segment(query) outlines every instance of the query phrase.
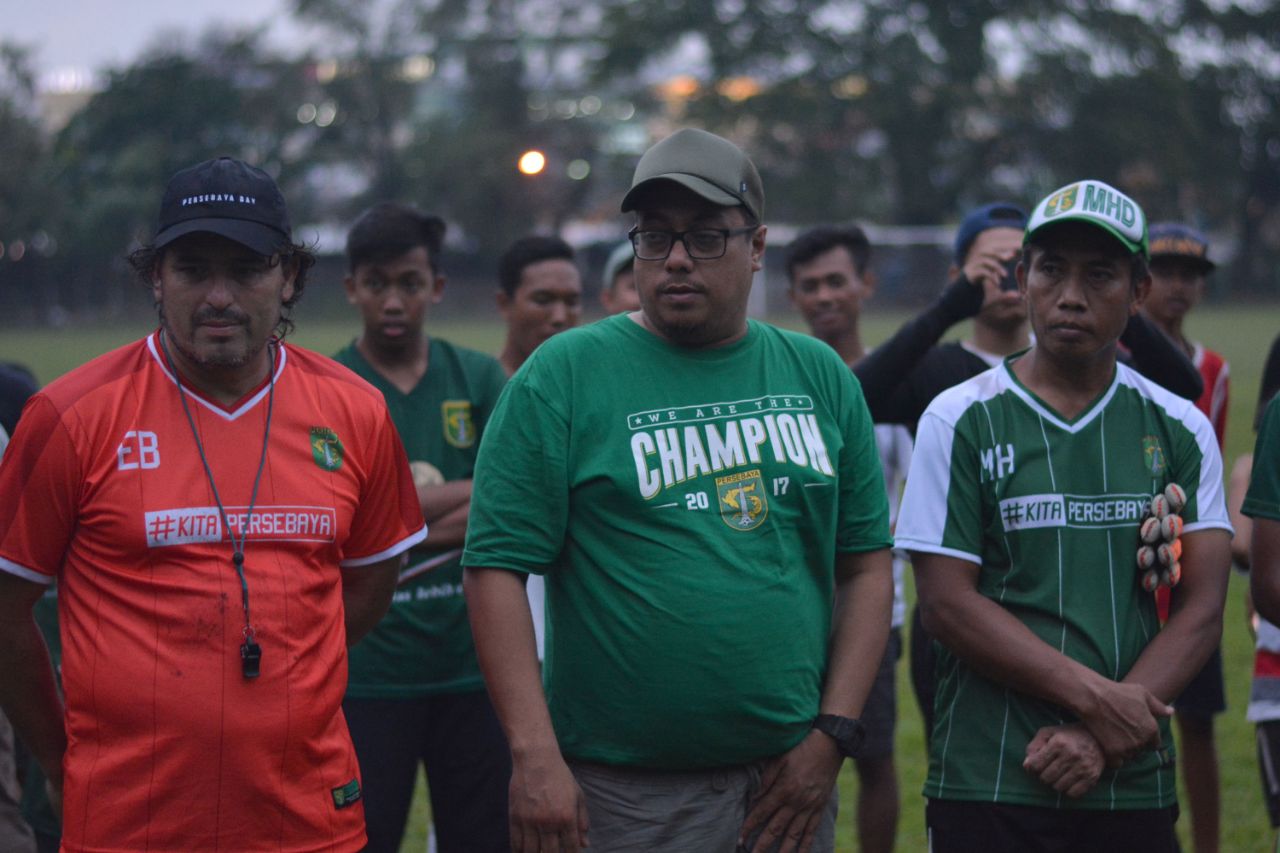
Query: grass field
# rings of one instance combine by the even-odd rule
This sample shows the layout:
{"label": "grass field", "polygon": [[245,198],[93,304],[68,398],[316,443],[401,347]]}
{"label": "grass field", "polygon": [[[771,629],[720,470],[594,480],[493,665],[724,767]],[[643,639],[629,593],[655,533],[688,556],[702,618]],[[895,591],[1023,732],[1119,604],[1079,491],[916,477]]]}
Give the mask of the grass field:
{"label": "grass field", "polygon": [[[1252,642],[1245,623],[1243,601],[1248,580],[1233,575],[1226,610],[1223,651],[1229,709],[1216,722],[1222,774],[1223,851],[1260,851],[1268,849],[1272,838],[1260,794],[1252,727],[1244,720],[1252,658]],[[1205,307],[1198,312],[1189,326],[1192,335],[1223,354],[1231,364],[1232,388],[1226,455],[1228,469],[1232,459],[1253,447],[1252,421],[1263,359],[1280,326],[1280,306],[1257,305],[1239,308]],[[0,360],[22,361],[34,369],[41,382],[47,382],[96,355],[135,338],[150,329],[145,317],[133,327],[6,330],[0,337]],[[899,725],[896,746],[903,801],[897,847],[904,851],[925,850],[921,790],[925,769],[920,718],[908,686],[904,658],[899,667]],[[351,339],[358,330],[354,318],[348,323],[308,318],[304,313],[299,319],[298,344],[331,353]],[[437,331],[443,336],[478,349],[495,353],[502,339],[496,324],[484,322],[455,322]],[[842,851],[857,850],[852,828],[853,800],[857,782],[848,766],[841,778],[841,814],[837,848]],[[428,813],[424,791],[419,790],[403,850],[418,853],[425,850]],[[870,344],[883,340],[906,315],[894,312],[868,318],[865,328]],[[1179,828],[1185,850],[1190,853],[1185,810]],[[780,324],[795,327],[795,318],[776,318]]]}

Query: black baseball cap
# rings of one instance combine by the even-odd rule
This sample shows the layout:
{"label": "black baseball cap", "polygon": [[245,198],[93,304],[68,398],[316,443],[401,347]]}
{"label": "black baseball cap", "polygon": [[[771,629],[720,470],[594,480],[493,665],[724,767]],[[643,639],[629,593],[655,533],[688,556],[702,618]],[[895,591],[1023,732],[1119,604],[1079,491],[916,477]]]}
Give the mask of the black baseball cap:
{"label": "black baseball cap", "polygon": [[262,255],[272,255],[291,244],[291,227],[285,201],[275,181],[263,170],[231,157],[218,157],[174,173],[167,186],[161,204],[154,246],[160,248],[187,234],[202,232],[214,233],[239,243]]}
{"label": "black baseball cap", "polygon": [[1027,214],[1020,206],[1006,202],[994,202],[977,208],[969,212],[962,221],[957,231],[954,243],[954,258],[958,265],[963,264],[968,251],[981,233],[992,228],[1007,227],[1022,231],[1027,224]]}
{"label": "black baseball cap", "polygon": [[763,218],[764,194],[761,179],[755,166],[743,151],[727,139],[699,129],[685,128],[656,143],[643,154],[635,170],[631,187],[621,203],[622,213],[635,209],[637,193],[641,188],[657,181],[670,181],[680,184],[706,200],[725,207],[744,206],[758,221]]}
{"label": "black baseball cap", "polygon": [[1182,223],[1163,222],[1151,224],[1149,228],[1149,248],[1151,259],[1164,258],[1175,258],[1184,260],[1205,273],[1213,270],[1217,265],[1209,258],[1209,243],[1203,233]]}

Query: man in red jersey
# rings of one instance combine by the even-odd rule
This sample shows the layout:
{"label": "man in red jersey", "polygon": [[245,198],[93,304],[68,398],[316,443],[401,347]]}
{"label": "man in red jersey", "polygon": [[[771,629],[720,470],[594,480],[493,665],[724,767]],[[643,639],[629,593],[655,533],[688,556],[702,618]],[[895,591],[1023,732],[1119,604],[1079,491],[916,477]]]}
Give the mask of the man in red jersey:
{"label": "man in red jersey", "polygon": [[[1164,222],[1150,225],[1150,240],[1152,285],[1140,310],[1178,346],[1200,372],[1205,386],[1196,404],[1212,423],[1220,449],[1224,448],[1229,391],[1229,365],[1220,354],[1185,336],[1184,319],[1203,299],[1207,277],[1217,265],[1209,258],[1209,246],[1204,234],[1182,223]],[[1223,667],[1220,649],[1216,649],[1210,659],[1174,703],[1183,779],[1187,789],[1194,853],[1217,853],[1220,841],[1220,774],[1212,718],[1226,709]],[[1160,587],[1157,596],[1161,620],[1167,620],[1170,598],[1168,587]]]}
{"label": "man in red jersey", "polygon": [[[176,173],[165,190],[155,240],[130,258],[153,291],[161,322],[157,332],[70,372],[31,399],[0,468],[0,703],[49,777],[52,794],[63,801],[64,850],[355,851],[366,843],[359,773],[340,705],[346,682],[346,647],[375,624],[390,602],[402,553],[426,535],[405,455],[380,394],[342,366],[280,340],[314,259],[292,240],[285,200],[269,175],[238,160],[221,157]],[[30,610],[53,579],[58,583],[65,710]]]}

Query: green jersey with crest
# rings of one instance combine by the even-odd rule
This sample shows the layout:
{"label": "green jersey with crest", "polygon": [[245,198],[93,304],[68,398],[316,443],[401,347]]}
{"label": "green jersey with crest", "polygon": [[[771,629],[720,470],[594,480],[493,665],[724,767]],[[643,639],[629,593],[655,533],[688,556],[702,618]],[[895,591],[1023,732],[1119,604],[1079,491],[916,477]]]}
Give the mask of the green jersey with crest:
{"label": "green jersey with crest", "polygon": [[1250,484],[1242,505],[1242,512],[1247,516],[1272,520],[1280,520],[1280,394],[1267,403],[1257,434]]}
{"label": "green jersey with crest", "polygon": [[561,751],[570,758],[633,767],[692,769],[743,763],[785,751],[804,738],[818,709],[827,660],[837,554],[882,549],[890,544],[885,491],[869,415],[855,379],[831,349],[817,340],[750,321],[745,338],[724,347],[692,350],[669,345],[622,314],[548,339],[508,384],[486,434],[477,468],[464,565],[546,574],[547,630],[544,683]]}
{"label": "green jersey with crest", "polygon": [[[440,548],[431,544],[430,532],[426,541],[411,550],[388,613],[371,632],[350,649],[348,695],[357,698],[403,698],[483,689],[463,595],[459,547]],[[410,461],[425,461],[436,467],[448,482],[472,477],[481,435],[507,377],[495,358],[433,338],[429,339],[428,371],[407,395],[377,373],[352,342],[333,357],[381,390]]]}
{"label": "green jersey with crest", "polygon": [[[1223,496],[1221,460],[1212,426],[1192,402],[1175,396],[1120,364],[1108,389],[1075,418],[1067,422],[1017,380],[1010,367],[1016,357],[936,397],[921,420],[896,532],[898,548],[947,555],[980,565],[978,591],[1007,609],[1052,648],[1115,681],[1123,679],[1159,628],[1154,597],[1142,590],[1136,564],[1139,526],[1151,496],[1173,481],[1186,489],[1185,532],[1229,527]],[[1168,720],[1159,721],[1165,751],[1146,753],[1117,770],[1106,770],[1094,788],[1080,799],[1064,798],[1022,768],[1028,743],[1040,728],[1074,720],[1065,709],[989,681],[942,647],[937,670],[938,685],[926,797],[1100,810],[1159,808],[1174,804],[1176,791]]]}

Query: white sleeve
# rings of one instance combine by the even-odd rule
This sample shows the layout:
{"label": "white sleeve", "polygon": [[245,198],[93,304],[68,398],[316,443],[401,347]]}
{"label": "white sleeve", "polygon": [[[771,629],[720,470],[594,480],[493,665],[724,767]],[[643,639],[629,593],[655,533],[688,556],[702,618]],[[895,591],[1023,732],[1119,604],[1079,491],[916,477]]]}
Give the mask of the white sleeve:
{"label": "white sleeve", "polygon": [[955,436],[955,427],[931,411],[926,411],[919,423],[895,534],[895,547],[905,550],[944,554],[980,564],[980,529],[972,543],[964,543],[961,547],[945,541],[952,488],[964,487],[964,483],[952,483],[952,458]]}

